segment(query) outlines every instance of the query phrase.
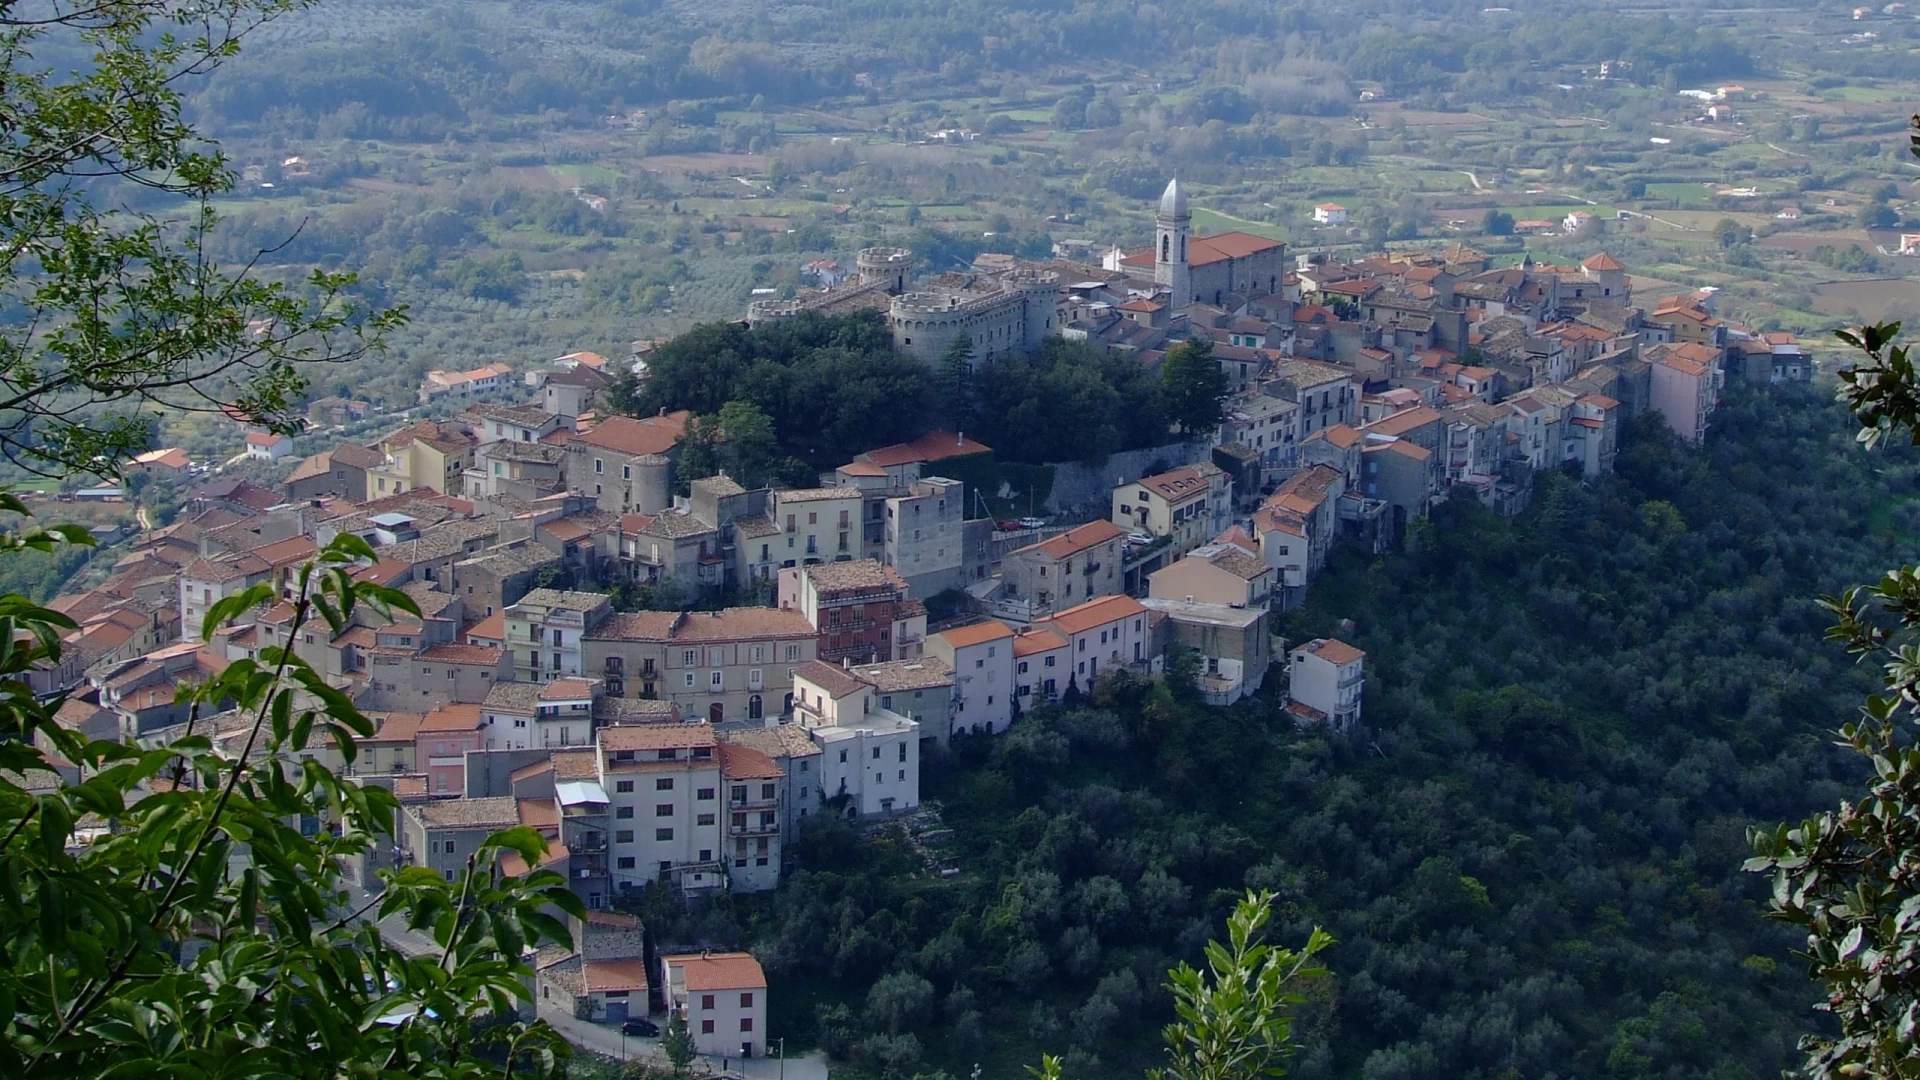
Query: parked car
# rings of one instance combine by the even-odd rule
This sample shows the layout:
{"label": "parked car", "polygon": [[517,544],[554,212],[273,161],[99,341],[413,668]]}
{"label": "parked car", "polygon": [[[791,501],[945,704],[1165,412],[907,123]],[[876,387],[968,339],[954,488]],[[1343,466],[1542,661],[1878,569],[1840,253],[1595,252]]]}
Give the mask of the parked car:
{"label": "parked car", "polygon": [[1019,523],[1013,519],[995,521],[995,526],[998,531],[1007,532],[1018,531],[1020,527]]}
{"label": "parked car", "polygon": [[1155,538],[1149,534],[1142,532],[1132,532],[1126,535],[1126,540],[1129,545],[1136,546],[1148,546],[1152,544]]}
{"label": "parked car", "polygon": [[623,1034],[630,1036],[651,1037],[658,1036],[660,1030],[658,1026],[650,1020],[642,1018],[634,1018],[626,1020],[622,1027]]}
{"label": "parked car", "polygon": [[1044,518],[1034,517],[1026,517],[1018,519],[1016,523],[1020,529],[1038,529],[1044,527],[1047,523]]}

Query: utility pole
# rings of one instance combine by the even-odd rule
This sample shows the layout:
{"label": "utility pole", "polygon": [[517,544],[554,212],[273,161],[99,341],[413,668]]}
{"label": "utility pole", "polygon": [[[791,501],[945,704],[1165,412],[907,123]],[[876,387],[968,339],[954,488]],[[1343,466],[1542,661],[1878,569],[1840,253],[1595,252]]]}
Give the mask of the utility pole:
{"label": "utility pole", "polygon": [[779,1055],[779,1080],[784,1080],[784,1037],[780,1037],[777,1041],[779,1045],[778,1051]]}

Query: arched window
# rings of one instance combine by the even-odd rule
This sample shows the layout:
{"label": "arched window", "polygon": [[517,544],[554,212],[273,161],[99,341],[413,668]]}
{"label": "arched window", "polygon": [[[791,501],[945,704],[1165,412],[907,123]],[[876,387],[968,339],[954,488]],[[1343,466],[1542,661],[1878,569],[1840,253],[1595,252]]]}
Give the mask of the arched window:
{"label": "arched window", "polygon": [[761,695],[756,694],[749,697],[748,706],[748,718],[754,720],[763,719],[763,700]]}
{"label": "arched window", "polygon": [[1183,263],[1188,260],[1187,247],[1187,237],[1182,234],[1180,249],[1180,259]]}
{"label": "arched window", "polygon": [[1171,238],[1163,234],[1162,238],[1161,253],[1160,259],[1164,262],[1170,261],[1170,257],[1171,247],[1170,242]]}
{"label": "arched window", "polygon": [[724,721],[724,706],[722,702],[712,702],[709,709],[709,718],[711,723],[718,725]]}

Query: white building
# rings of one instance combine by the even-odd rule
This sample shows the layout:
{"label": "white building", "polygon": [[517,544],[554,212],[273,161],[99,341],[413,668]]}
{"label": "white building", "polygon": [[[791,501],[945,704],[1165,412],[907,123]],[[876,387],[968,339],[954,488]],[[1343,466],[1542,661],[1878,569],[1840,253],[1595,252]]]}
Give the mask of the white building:
{"label": "white building", "polygon": [[906,812],[919,805],[919,725],[912,719],[878,705],[876,689],[847,671],[816,660],[795,671],[795,719],[821,748],[820,767],[821,789],[825,800],[846,799],[844,813],[851,818],[890,816]]}
{"label": "white building", "polygon": [[995,619],[929,636],[928,651],[952,670],[954,697],[950,732],[941,734],[942,742],[951,732],[1002,733],[1010,725],[1015,694],[1013,630]]}
{"label": "white building", "polygon": [[1071,665],[1061,689],[1070,683],[1085,692],[1092,687],[1100,672],[1114,668],[1150,670],[1154,663],[1147,609],[1137,600],[1125,594],[1099,598],[1066,610],[1039,624],[1040,628],[1052,630],[1068,643]]}
{"label": "white building", "polygon": [[273,461],[291,455],[295,449],[291,438],[283,434],[253,431],[247,434],[246,439],[245,455],[250,459]]}
{"label": "white building", "polygon": [[1015,699],[1022,710],[1031,709],[1057,699],[1067,684],[1071,658],[1070,644],[1062,635],[1046,629],[1035,629],[1017,635],[1012,644],[1015,666]]}
{"label": "white building", "polygon": [[616,892],[664,878],[689,891],[718,888],[723,880],[720,855],[721,769],[713,727],[700,723],[614,726],[602,730],[597,737],[598,780],[610,798],[612,878]]}
{"label": "white building", "polygon": [[1289,710],[1304,718],[1343,729],[1360,721],[1364,674],[1364,652],[1336,639],[1324,638],[1309,641],[1291,651],[1290,662]]}
{"label": "white building", "polygon": [[1317,224],[1338,226],[1348,224],[1349,212],[1345,207],[1329,202],[1316,206],[1313,213],[1313,219]]}
{"label": "white building", "polygon": [[764,1056],[766,1050],[767,982],[760,964],[748,953],[714,953],[667,955],[662,961],[666,976],[666,1002],[669,1012],[684,1017],[698,1053],[717,1056]]}

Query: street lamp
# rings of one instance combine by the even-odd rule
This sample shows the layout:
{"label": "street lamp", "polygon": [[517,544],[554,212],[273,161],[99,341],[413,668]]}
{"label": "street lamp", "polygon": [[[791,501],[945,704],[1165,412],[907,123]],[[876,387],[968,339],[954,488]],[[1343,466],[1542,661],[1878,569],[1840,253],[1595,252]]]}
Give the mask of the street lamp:
{"label": "street lamp", "polygon": [[623,1023],[620,1030],[621,1036],[621,1060],[624,1064],[627,1060],[627,1047],[626,1049],[627,1034]]}
{"label": "street lamp", "polygon": [[780,1037],[777,1041],[779,1045],[779,1080],[784,1080],[784,1037]]}

